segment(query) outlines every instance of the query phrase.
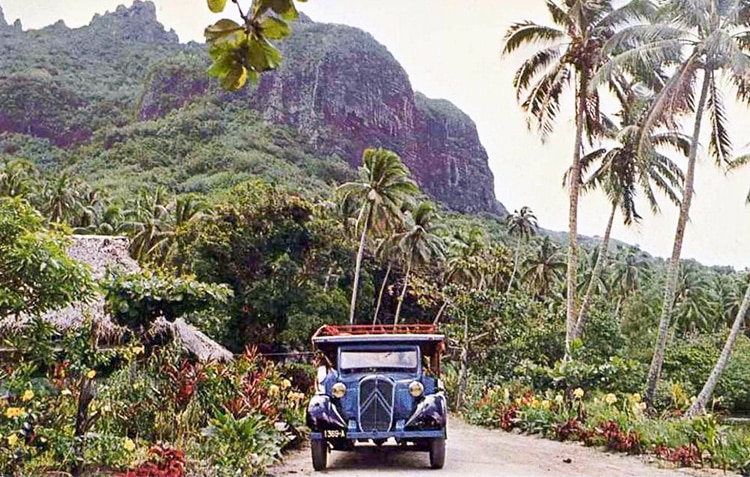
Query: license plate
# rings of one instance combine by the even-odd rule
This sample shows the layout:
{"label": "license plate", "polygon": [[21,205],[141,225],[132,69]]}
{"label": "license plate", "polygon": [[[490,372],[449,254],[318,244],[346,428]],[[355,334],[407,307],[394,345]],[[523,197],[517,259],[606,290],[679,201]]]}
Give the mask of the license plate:
{"label": "license plate", "polygon": [[339,429],[335,430],[323,430],[323,437],[327,439],[331,439],[346,438],[346,430],[342,430]]}

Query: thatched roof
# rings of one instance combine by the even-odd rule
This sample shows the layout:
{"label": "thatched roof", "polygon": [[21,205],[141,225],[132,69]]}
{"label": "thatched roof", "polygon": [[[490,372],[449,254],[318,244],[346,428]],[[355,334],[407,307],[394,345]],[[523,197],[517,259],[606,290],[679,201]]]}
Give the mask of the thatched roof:
{"label": "thatched roof", "polygon": [[[88,264],[94,279],[103,279],[108,271],[120,274],[134,273],[141,270],[137,262],[131,258],[128,251],[129,243],[127,237],[88,235],[74,235],[68,253],[73,258]],[[105,310],[105,301],[103,295],[98,295],[92,301],[74,303],[62,309],[45,313],[42,318],[61,330],[76,329],[80,327],[90,318],[95,323],[98,335],[103,341],[111,343],[118,342],[125,329],[116,324]],[[179,319],[172,323],[162,320],[159,326],[163,331],[166,327],[182,342],[186,349],[200,359],[225,361],[233,359],[229,351],[183,320]],[[22,315],[17,317],[7,317],[0,320],[0,337],[8,333],[20,331],[31,317]]]}

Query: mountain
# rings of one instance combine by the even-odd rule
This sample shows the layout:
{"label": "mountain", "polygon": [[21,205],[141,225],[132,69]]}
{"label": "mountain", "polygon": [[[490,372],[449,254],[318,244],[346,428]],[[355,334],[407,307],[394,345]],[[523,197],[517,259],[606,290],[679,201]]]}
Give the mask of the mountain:
{"label": "mountain", "polygon": [[[236,158],[252,149],[303,170],[313,162],[319,170],[322,161],[344,161],[354,168],[360,164],[362,150],[368,147],[385,147],[399,153],[424,191],[453,210],[472,213],[508,214],[495,197],[493,176],[473,121],[449,101],[430,99],[413,90],[407,74],[389,52],[370,35],[353,27],[314,23],[304,16],[293,26],[294,34],[280,45],[285,61],[278,71],[264,75],[258,85],[233,94],[222,91],[205,73],[208,64],[205,44],[180,44],[174,31],[166,31],[158,21],[153,3],[136,0],[132,6],[94,17],[89,25],[71,30],[62,21],[39,30],[23,31],[19,23],[9,26],[0,13],[0,145],[6,150],[38,151],[40,147],[19,146],[19,135],[50,141],[45,153],[47,158],[69,156],[64,166],[102,180],[114,170],[137,175],[182,166],[182,157],[204,154],[204,142],[212,142],[226,155]],[[197,136],[180,136],[190,144],[170,145],[177,137],[163,132],[178,123],[206,121],[206,113],[223,127],[207,128]],[[217,161],[211,172],[256,173],[243,170],[245,161]],[[189,188],[190,171],[156,180],[178,189]],[[141,161],[135,168],[127,154],[137,150],[139,155],[158,154],[162,159]],[[237,137],[257,134],[254,140],[227,148]],[[144,135],[159,142],[144,149]],[[239,110],[245,122],[239,123],[227,115],[237,115]],[[202,161],[202,174],[213,167],[206,161]],[[256,114],[241,111],[250,107]],[[290,158],[288,148],[296,150]]]}

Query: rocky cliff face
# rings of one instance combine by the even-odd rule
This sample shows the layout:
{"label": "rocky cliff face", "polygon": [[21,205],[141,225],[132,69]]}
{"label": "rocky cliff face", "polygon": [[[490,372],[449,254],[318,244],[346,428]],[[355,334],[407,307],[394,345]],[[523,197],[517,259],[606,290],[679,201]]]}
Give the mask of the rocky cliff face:
{"label": "rocky cliff face", "polygon": [[486,152],[479,140],[475,125],[469,117],[448,101],[430,99],[413,91],[407,74],[386,48],[364,31],[345,26],[313,23],[305,18],[295,25],[292,37],[281,45],[285,63],[279,71],[262,77],[259,86],[229,98],[235,101],[245,101],[262,112],[267,120],[295,127],[308,137],[315,149],[325,154],[337,154],[354,166],[360,165],[362,151],[369,147],[384,147],[397,152],[403,159],[422,189],[454,210],[473,213],[485,212],[501,215],[508,214],[494,196],[494,181]]}

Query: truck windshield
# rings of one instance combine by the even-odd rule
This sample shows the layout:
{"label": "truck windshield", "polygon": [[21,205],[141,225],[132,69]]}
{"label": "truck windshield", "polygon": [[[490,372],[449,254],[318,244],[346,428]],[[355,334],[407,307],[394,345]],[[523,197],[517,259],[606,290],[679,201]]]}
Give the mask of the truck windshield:
{"label": "truck windshield", "polygon": [[394,370],[415,371],[417,368],[418,361],[416,348],[409,350],[370,350],[366,351],[354,350],[342,350],[340,357],[340,369],[345,372],[352,372],[356,370]]}

